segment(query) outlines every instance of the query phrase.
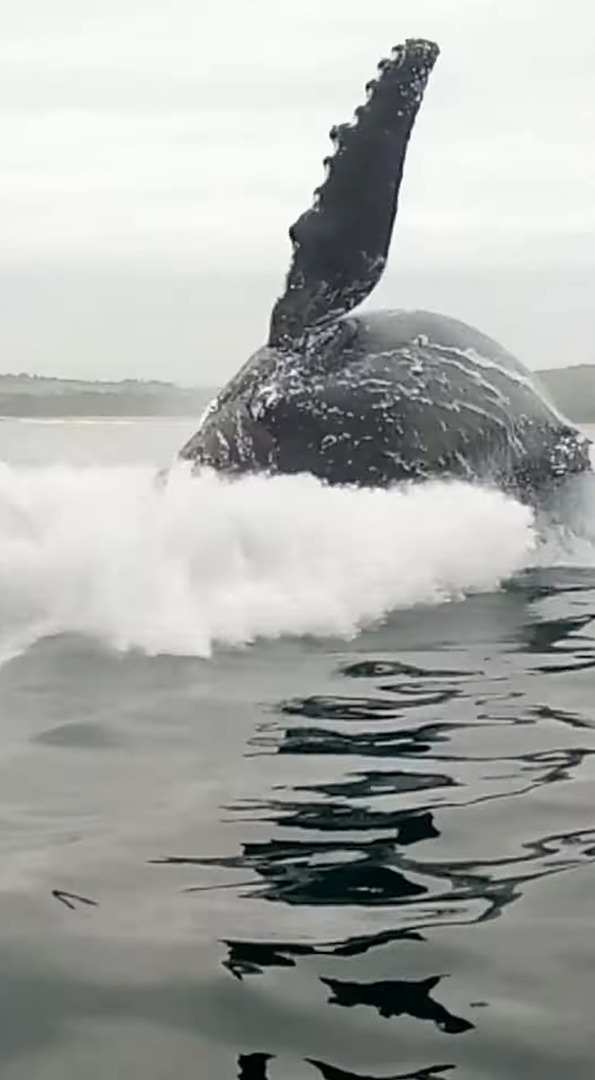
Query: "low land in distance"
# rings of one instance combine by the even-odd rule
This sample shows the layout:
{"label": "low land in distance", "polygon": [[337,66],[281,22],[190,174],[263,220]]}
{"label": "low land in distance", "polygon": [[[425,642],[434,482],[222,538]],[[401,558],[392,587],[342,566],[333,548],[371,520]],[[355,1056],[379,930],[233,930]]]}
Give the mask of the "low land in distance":
{"label": "low land in distance", "polygon": [[[0,375],[0,418],[132,417],[198,417],[217,388],[178,386],[172,383],[157,381],[125,380],[118,382],[95,382],[18,374]],[[555,403],[570,419],[578,423],[595,422],[595,365],[586,365],[546,370],[535,373]]]}

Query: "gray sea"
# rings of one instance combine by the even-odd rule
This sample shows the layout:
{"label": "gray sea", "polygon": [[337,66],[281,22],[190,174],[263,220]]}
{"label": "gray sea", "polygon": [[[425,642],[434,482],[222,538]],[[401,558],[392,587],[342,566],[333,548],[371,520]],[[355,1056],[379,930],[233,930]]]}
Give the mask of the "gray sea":
{"label": "gray sea", "polygon": [[[181,467],[155,478],[195,426],[194,420],[84,421],[0,422],[0,1075],[3,1080],[230,1080],[591,1080],[595,1074],[595,544],[561,526],[537,524],[528,509],[496,492],[441,482],[392,492],[328,490],[306,477],[225,481],[208,474],[192,478]],[[584,496],[581,514],[595,522],[595,501]]]}

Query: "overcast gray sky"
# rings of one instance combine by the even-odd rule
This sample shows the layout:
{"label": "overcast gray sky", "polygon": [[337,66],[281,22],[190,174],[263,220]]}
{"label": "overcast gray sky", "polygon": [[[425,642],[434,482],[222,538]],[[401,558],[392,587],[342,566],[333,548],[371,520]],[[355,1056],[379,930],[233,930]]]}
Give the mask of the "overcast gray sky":
{"label": "overcast gray sky", "polygon": [[330,125],[350,118],[380,57],[405,36],[430,36],[443,48],[412,139],[388,273],[368,306],[424,306],[457,315],[499,338],[532,367],[595,361],[592,316],[595,279],[595,10],[588,0],[187,0],[20,0],[5,11],[0,46],[0,369],[99,378],[160,377],[188,383],[220,383],[260,344],[289,262],[288,226],[310,202],[313,188],[321,181]]}

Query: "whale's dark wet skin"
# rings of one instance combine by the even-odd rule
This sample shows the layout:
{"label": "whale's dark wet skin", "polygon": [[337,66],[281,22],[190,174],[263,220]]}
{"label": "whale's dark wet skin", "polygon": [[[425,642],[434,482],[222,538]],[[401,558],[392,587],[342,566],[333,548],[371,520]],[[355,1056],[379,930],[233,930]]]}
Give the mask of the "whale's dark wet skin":
{"label": "whale's dark wet skin", "polygon": [[294,251],[285,291],[273,309],[268,340],[213,401],[193,438],[182,448],[181,457],[231,474],[258,471],[286,474],[308,472],[331,483],[376,486],[439,475],[491,482],[513,490],[531,491],[561,477],[589,469],[588,440],[551,405],[531,374],[507,351],[480,332],[456,320],[427,312],[382,311],[353,317],[350,312],[369,295],[383,273],[390,244],[408,142],[438,50],[432,42],[409,40],[380,65],[377,78],[367,85],[367,102],[356,111],[355,120],[330,131],[336,153],[325,161],[328,176],[315,194],[314,205],[289,229]]}

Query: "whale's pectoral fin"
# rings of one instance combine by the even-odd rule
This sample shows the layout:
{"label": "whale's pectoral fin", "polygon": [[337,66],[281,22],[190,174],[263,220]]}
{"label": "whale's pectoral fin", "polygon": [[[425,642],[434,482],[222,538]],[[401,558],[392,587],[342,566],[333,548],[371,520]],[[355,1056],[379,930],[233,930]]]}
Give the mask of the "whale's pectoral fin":
{"label": "whale's pectoral fin", "polygon": [[275,347],[299,342],[306,331],[341,316],[359,304],[372,290],[380,278],[386,262],[396,211],[408,141],[421,103],[426,84],[440,51],[434,43],[409,39],[405,44],[394,49],[391,58],[380,63],[378,77],[367,85],[368,100],[356,112],[354,122],[332,129],[330,134],[335,148],[334,155],[326,159],[327,177],[316,191],[313,207],[305,212],[290,229],[293,257],[286,283],[286,293],[277,301],[272,314],[269,343]]}

